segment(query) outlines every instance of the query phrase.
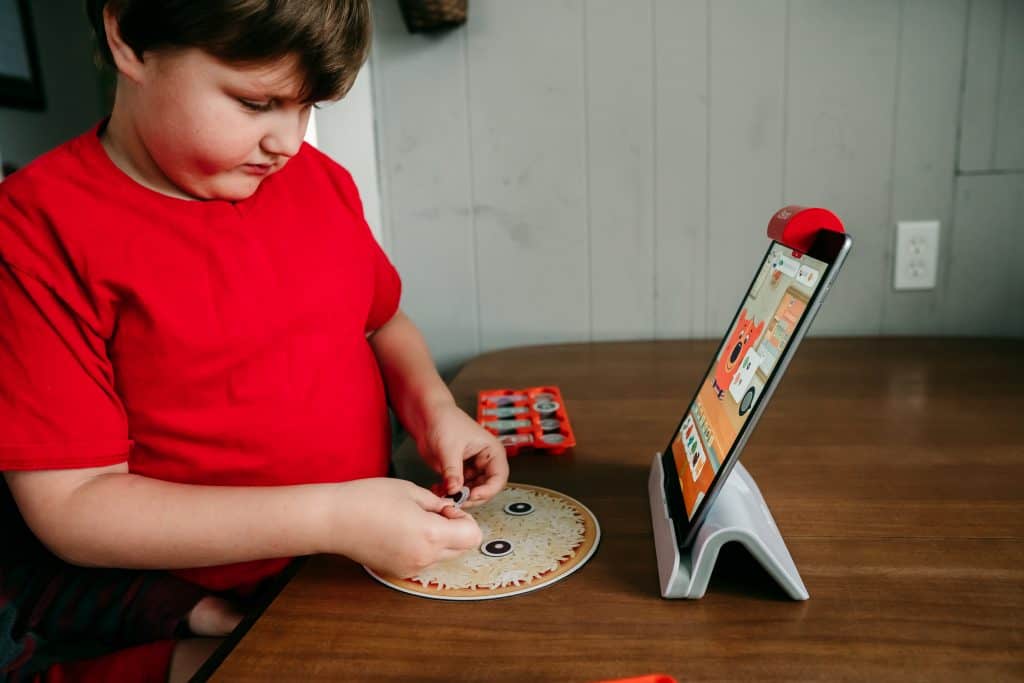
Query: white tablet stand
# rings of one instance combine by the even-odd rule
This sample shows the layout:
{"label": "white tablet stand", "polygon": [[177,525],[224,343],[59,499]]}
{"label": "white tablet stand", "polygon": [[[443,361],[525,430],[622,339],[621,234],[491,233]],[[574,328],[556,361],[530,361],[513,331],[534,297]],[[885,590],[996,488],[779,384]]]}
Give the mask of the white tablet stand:
{"label": "white tablet stand", "polygon": [[704,596],[721,547],[729,541],[740,542],[794,600],[807,600],[809,596],[773,518],[754,480],[741,463],[737,462],[699,529],[693,543],[688,550],[680,552],[673,523],[669,517],[665,494],[661,453],[654,457],[649,478],[649,494],[661,592],[662,597],[698,599]]}
{"label": "white tablet stand", "polygon": [[[649,493],[662,597],[698,599],[704,595],[721,547],[729,541],[739,541],[794,600],[807,600],[809,596],[773,518],[756,483],[741,463],[737,462],[697,532],[694,542],[686,552],[680,552],[665,498],[661,453],[654,458],[649,479]],[[841,220],[828,209],[790,205],[773,214],[767,227],[767,237],[806,254],[820,231],[845,232]]]}

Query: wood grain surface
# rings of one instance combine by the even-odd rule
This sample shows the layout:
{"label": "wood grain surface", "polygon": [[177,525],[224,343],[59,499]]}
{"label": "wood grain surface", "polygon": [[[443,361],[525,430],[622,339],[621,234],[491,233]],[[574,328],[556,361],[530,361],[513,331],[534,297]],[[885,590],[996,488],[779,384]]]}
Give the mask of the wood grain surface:
{"label": "wood grain surface", "polygon": [[[660,599],[646,488],[647,468],[654,452],[663,449],[715,350],[714,342],[632,342],[532,347],[486,354],[467,364],[451,385],[461,406],[472,414],[477,390],[556,383],[564,395],[579,446],[563,456],[520,455],[512,459],[512,480],[559,490],[587,504],[602,524],[602,544],[590,562],[573,576],[540,591],[500,600],[464,604],[423,599],[387,589],[343,557],[315,557],[308,560],[217,669],[212,680],[450,681],[551,681],[584,683],[661,671],[682,680],[1024,680],[1024,340],[899,339],[811,339],[803,344],[742,456],[760,486],[812,597],[804,603],[790,601],[741,548],[725,548],[705,598],[697,601]],[[400,472],[415,480],[426,476],[409,443],[396,456]]]}

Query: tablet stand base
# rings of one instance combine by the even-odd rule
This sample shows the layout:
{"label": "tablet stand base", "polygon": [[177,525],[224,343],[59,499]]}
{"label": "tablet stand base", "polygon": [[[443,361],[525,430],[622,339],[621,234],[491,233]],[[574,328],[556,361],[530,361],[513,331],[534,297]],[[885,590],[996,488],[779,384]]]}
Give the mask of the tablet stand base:
{"label": "tablet stand base", "polygon": [[675,528],[669,516],[665,496],[661,453],[654,457],[649,478],[649,494],[661,592],[662,597],[698,599],[704,596],[721,547],[729,541],[740,542],[794,600],[807,600],[809,596],[773,518],[754,480],[741,463],[736,463],[699,530],[691,547],[681,553],[677,544]]}

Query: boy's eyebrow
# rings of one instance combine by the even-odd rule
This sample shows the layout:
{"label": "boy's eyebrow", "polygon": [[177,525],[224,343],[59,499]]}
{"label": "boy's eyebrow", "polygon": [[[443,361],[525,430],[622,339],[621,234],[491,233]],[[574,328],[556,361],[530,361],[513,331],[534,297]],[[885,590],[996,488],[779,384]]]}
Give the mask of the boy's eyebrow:
{"label": "boy's eyebrow", "polygon": [[256,81],[252,81],[243,88],[252,93],[258,93],[268,100],[286,101],[299,99],[302,91],[301,87],[280,88],[269,84]]}
{"label": "boy's eyebrow", "polygon": [[291,62],[257,63],[238,63],[225,65],[235,71],[231,80],[239,87],[252,94],[260,94],[265,100],[290,101],[301,101],[307,86],[302,69],[296,61]]}
{"label": "boy's eyebrow", "polygon": [[270,79],[256,75],[251,75],[241,81],[235,83],[235,87],[253,95],[258,94],[264,99],[282,101],[297,101],[301,98],[303,90],[303,84],[294,82],[291,78],[278,78]]}
{"label": "boy's eyebrow", "polygon": [[300,102],[302,98],[299,90],[289,92],[275,91],[271,89],[255,88],[242,88],[240,94],[255,101],[266,102]]}

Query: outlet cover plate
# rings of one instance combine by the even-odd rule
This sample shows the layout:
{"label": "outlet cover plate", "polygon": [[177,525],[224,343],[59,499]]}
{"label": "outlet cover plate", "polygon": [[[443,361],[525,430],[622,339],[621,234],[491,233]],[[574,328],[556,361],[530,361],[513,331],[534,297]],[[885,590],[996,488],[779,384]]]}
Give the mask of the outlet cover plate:
{"label": "outlet cover plate", "polygon": [[922,290],[933,289],[936,285],[938,265],[940,221],[935,220],[925,221],[898,221],[897,226],[897,239],[894,263],[894,289],[899,290]]}

